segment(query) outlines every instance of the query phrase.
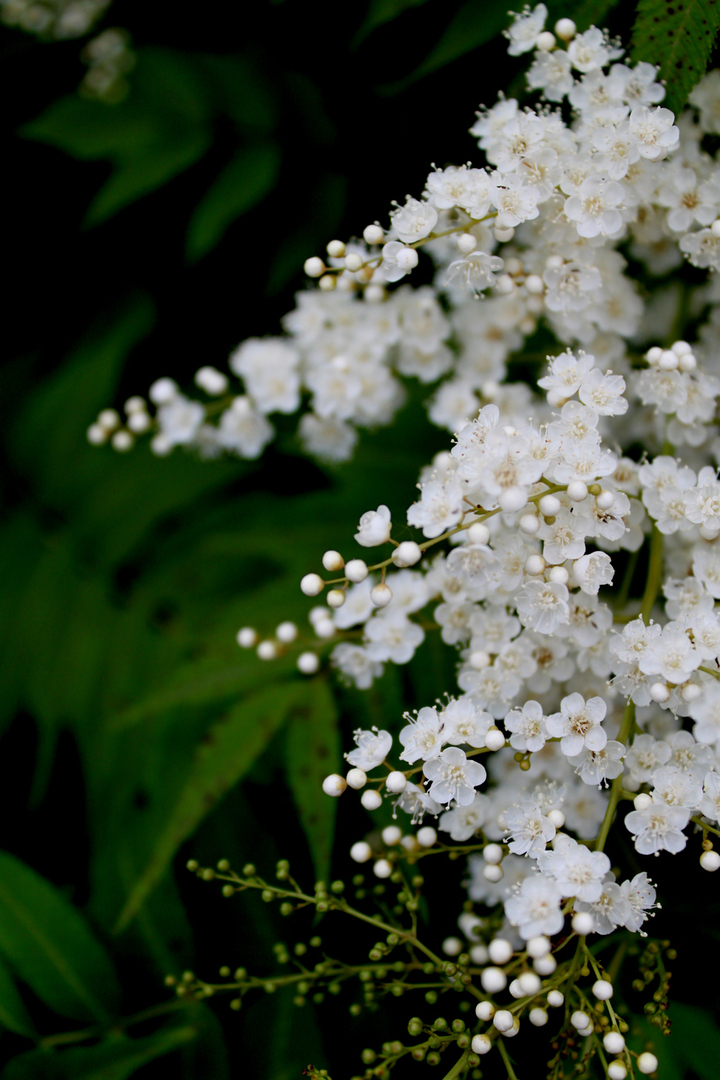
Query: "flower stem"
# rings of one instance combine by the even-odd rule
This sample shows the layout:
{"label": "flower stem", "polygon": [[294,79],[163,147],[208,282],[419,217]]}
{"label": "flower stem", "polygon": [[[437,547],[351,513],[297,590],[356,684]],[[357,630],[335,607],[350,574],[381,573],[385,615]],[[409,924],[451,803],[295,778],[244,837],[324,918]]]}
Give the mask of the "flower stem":
{"label": "flower stem", "polygon": [[[622,775],[614,779],[611,788],[610,796],[602,824],[594,845],[594,851],[603,851],[620,797],[623,788]],[[617,737],[619,742],[626,744],[632,732],[635,718],[635,703],[629,701],[624,712],[622,723]]]}

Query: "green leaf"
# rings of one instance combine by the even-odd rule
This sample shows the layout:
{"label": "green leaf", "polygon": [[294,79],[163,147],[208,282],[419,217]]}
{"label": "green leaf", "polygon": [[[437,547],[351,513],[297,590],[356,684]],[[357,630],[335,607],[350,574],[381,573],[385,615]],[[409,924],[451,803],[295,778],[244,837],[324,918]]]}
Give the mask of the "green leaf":
{"label": "green leaf", "polygon": [[379,92],[390,95],[401,91],[418,79],[435,71],[489,41],[503,30],[509,24],[506,2],[488,3],[488,0],[467,0],[464,4],[458,9],[430,53],[414,71],[404,79],[390,85],[379,88]]}
{"label": "green leaf", "polygon": [[280,166],[280,150],[275,142],[267,142],[259,145],[243,147],[233,161],[226,166],[195,209],[189,224],[186,241],[186,254],[189,261],[197,261],[218,243],[231,223],[259,202],[275,186]]}
{"label": "green leaf", "polygon": [[428,0],[370,0],[366,16],[352,43],[352,47],[356,47],[374,30],[380,26],[392,21],[408,9],[424,5]]}
{"label": "green leaf", "polygon": [[678,1068],[679,1075],[687,1075],[690,1070],[702,1080],[716,1080],[720,1058],[720,1034],[713,1016],[706,1010],[676,1002],[672,1002],[669,1013],[672,1024],[672,1033],[668,1043],[670,1053]]}
{"label": "green leaf", "polygon": [[[608,13],[618,5],[619,0],[582,0],[571,10],[571,16],[576,25],[579,32],[584,32],[591,26],[603,27]],[[549,16],[546,25],[551,28],[555,20],[564,16],[568,9],[567,0],[556,0],[555,4],[548,4]]]}
{"label": "green leaf", "polygon": [[681,5],[671,0],[640,0],[633,29],[631,58],[634,62],[647,61],[659,67],[658,80],[666,82],[667,92],[663,105],[677,113],[684,106],[693,87],[705,73],[720,23],[720,6],[712,0],[686,0]]}
{"label": "green leaf", "polygon": [[288,780],[311,852],[317,880],[329,881],[330,865],[337,800],[326,795],[322,789],[322,781],[328,774],[338,771],[342,762],[337,706],[332,692],[324,678],[315,678],[310,684],[310,695],[307,708],[296,708],[287,726],[285,746],[286,768]]}
{"label": "green leaf", "polygon": [[196,1038],[199,1029],[192,1025],[165,1027],[149,1037],[136,1039],[120,1036],[91,1047],[79,1047],[58,1051],[40,1049],[18,1056],[11,1061],[3,1072],[1,1080],[36,1080],[41,1077],[45,1080],[125,1080],[147,1063],[186,1045]]}
{"label": "green leaf", "polygon": [[20,978],[27,983],[39,998],[61,1015],[83,1020],[92,1019],[106,1022],[116,1013],[120,990],[114,970],[105,951],[93,935],[81,914],[50,884],[34,871],[8,853],[0,851],[0,950]]}
{"label": "green leaf", "polygon": [[35,1038],[34,1027],[10,972],[4,964],[0,961],[0,1026],[20,1035],[30,1038]]}
{"label": "green leaf", "polygon": [[145,898],[166,870],[181,843],[191,835],[212,807],[246,772],[294,707],[307,702],[308,687],[305,682],[293,680],[266,688],[238,704],[210,728],[197,750],[190,775],[175,805],[171,807],[162,829],[154,842],[152,855],[132,888],[116,924],[116,932],[120,932],[138,911]]}

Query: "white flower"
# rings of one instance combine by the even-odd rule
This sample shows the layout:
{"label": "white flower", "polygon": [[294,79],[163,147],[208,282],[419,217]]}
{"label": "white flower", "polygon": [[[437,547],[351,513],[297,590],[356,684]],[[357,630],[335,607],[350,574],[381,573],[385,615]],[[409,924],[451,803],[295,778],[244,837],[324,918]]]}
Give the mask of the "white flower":
{"label": "white flower", "polygon": [[651,854],[664,849],[675,854],[684,849],[687,839],[682,830],[687,826],[691,812],[683,807],[671,806],[663,802],[654,802],[644,810],[634,810],[625,817],[625,825],[633,836],[636,849],[640,854]]}
{"label": "white flower", "polygon": [[389,508],[381,504],[376,511],[369,511],[363,514],[359,523],[359,529],[354,538],[362,547],[374,547],[385,543],[389,540],[391,529],[391,517]]}
{"label": "white flower", "polygon": [[637,932],[645,921],[647,917],[646,912],[655,906],[656,891],[645,872],[641,872],[631,880],[621,882],[620,888],[623,898],[629,906],[630,913],[624,920],[624,924],[631,932]]}
{"label": "white flower", "polygon": [[594,902],[578,901],[575,906],[576,910],[590,912],[594,921],[594,932],[604,935],[611,933],[618,926],[625,925],[631,914],[631,908],[622,891],[621,887],[615,883],[613,875],[609,874],[603,884],[601,896]]}
{"label": "white flower", "polygon": [[408,244],[425,238],[431,233],[438,219],[437,211],[432,204],[408,198],[405,205],[392,212],[390,216],[394,228],[400,240]]}
{"label": "white flower", "polygon": [[581,185],[577,195],[570,196],[565,202],[564,211],[567,218],[576,223],[577,232],[581,237],[591,238],[601,234],[612,234],[618,232],[622,224],[622,217],[618,208],[623,203],[624,191],[620,184],[611,180],[605,180],[596,175],[587,178]]}
{"label": "white flower", "polygon": [[192,442],[205,416],[205,409],[200,403],[192,401],[177,393],[168,403],[164,404],[157,410],[156,419],[162,435],[168,442],[168,446],[182,445]]}
{"label": "white flower", "polygon": [[359,645],[343,642],[335,647],[331,655],[331,662],[347,680],[351,681],[359,689],[366,689],[370,687],[375,679],[381,676],[383,672],[383,665],[370,657],[366,649]]}
{"label": "white flower", "polygon": [[456,747],[450,747],[425,764],[424,769],[425,775],[431,783],[429,795],[438,802],[447,804],[454,799],[461,806],[466,806],[473,802],[475,795],[475,787],[485,781],[487,773],[485,769],[480,763],[466,759],[465,752]]}
{"label": "white flower", "polygon": [[638,661],[638,666],[643,673],[651,675],[661,675],[663,679],[674,684],[681,684],[687,681],[702,662],[702,658],[693,645],[688,636],[675,624],[668,624],[662,629],[662,633],[649,644]]}
{"label": "white flower", "polygon": [[453,840],[460,842],[470,839],[483,825],[486,819],[490,805],[490,800],[481,793],[476,793],[472,802],[464,806],[459,806],[446,811],[440,816],[438,828],[442,831],[448,832]]}
{"label": "white flower", "polygon": [[421,529],[426,537],[434,538],[458,524],[462,519],[467,508],[464,502],[465,490],[462,484],[453,480],[432,480],[420,486],[421,499],[408,508],[407,515],[408,524]]}
{"label": "white flower", "polygon": [[255,410],[249,398],[245,396],[239,396],[234,399],[231,406],[223,412],[218,429],[217,437],[220,445],[227,450],[232,451],[247,459],[254,459],[260,456],[264,448],[274,435],[274,429],[264,416]]}
{"label": "white flower", "polygon": [[508,49],[509,55],[516,56],[534,49],[539,35],[543,30],[547,16],[547,8],[544,3],[537,4],[532,12],[527,6],[522,13],[514,15],[514,20],[511,26],[503,32],[510,42]]}
{"label": "white flower", "polygon": [[669,110],[661,107],[651,108],[644,106],[637,106],[631,112],[629,129],[631,137],[635,142],[642,157],[652,160],[660,159],[679,143],[679,129],[674,124],[674,114]]}
{"label": "white flower", "polygon": [[443,725],[443,736],[445,741],[451,744],[467,744],[476,748],[485,747],[485,737],[489,728],[494,725],[494,718],[488,713],[478,709],[474,702],[469,697],[463,697],[459,699],[451,699],[443,711],[441,717]]}
{"label": "white flower", "polygon": [[536,630],[543,634],[551,634],[556,631],[558,626],[569,621],[568,589],[564,584],[554,582],[529,581],[515,597],[517,611],[523,625]]}
{"label": "white flower", "polygon": [[427,760],[435,757],[440,753],[442,746],[445,741],[442,722],[435,707],[423,707],[419,711],[415,720],[408,713],[404,716],[411,722],[399,732],[399,740],[405,750],[399,755],[401,759],[411,764],[420,759]]}
{"label": "white flower", "polygon": [[653,775],[656,769],[669,761],[672,753],[670,746],[664,741],[654,739],[650,734],[640,734],[635,739],[632,745],[628,750],[625,759],[625,764],[628,769],[633,780],[639,784],[651,781]]}
{"label": "white flower", "polygon": [[596,552],[582,556],[573,563],[573,577],[584,593],[597,596],[600,586],[612,583],[614,576],[614,569],[611,559],[607,554],[600,552]]}
{"label": "white flower", "polygon": [[621,743],[614,740],[609,740],[603,749],[595,751],[585,748],[579,755],[575,755],[568,758],[569,763],[575,767],[575,771],[586,784],[598,786],[621,775],[625,769],[622,760],[625,754],[625,746]]}
{"label": "white flower", "polygon": [[524,799],[509,808],[502,814],[511,838],[509,848],[511,852],[536,858],[545,850],[547,844],[554,838],[556,830],[549,818],[543,814],[536,801],[529,799]]}
{"label": "white flower", "polygon": [[358,749],[345,754],[346,760],[354,767],[369,772],[383,761],[392,747],[392,736],[385,730],[380,731],[375,727],[371,730],[358,729],[353,733]]}
{"label": "white flower", "polygon": [[411,815],[413,825],[420,823],[423,819],[425,812],[437,816],[442,810],[442,806],[433,799],[418,786],[409,781],[404,790],[394,805]]}
{"label": "white flower", "polygon": [[378,661],[390,661],[397,665],[407,664],[426,635],[422,627],[408,619],[402,610],[398,610],[393,606],[376,615],[365,624],[365,642],[369,658]]}
{"label": "white flower", "polygon": [[591,750],[602,750],[607,743],[607,735],[601,724],[606,715],[607,707],[603,699],[594,696],[586,701],[580,693],[572,693],[561,700],[561,712],[550,715],[546,722],[548,731],[552,736],[561,737],[561,751],[569,757],[579,755],[584,748]]}
{"label": "white flower", "polygon": [[591,903],[596,902],[602,894],[602,885],[605,875],[610,869],[610,859],[602,852],[592,852],[582,845],[568,837],[552,851],[543,852],[538,859],[538,864],[543,874],[555,881],[563,897],[575,897],[579,900]]}
{"label": "white flower", "polygon": [[542,749],[548,736],[542,706],[536,700],[529,700],[520,708],[514,709],[505,716],[504,725],[507,730],[513,733],[510,738],[511,745],[517,750],[535,752]]}
{"label": "white flower", "polygon": [[584,33],[579,35],[573,39],[568,48],[568,55],[574,68],[582,72],[589,72],[604,67],[610,59],[615,58],[620,55],[622,51],[610,47],[604,32],[596,27],[592,27]]}
{"label": "white flower", "polygon": [[597,369],[593,369],[586,377],[579,388],[578,395],[583,403],[594,408],[600,416],[623,415],[628,409],[628,401],[622,396],[625,389],[625,381],[622,377],[609,372],[604,374]]}
{"label": "white flower", "polygon": [[505,913],[510,924],[516,926],[524,941],[540,935],[552,936],[563,928],[564,916],[561,910],[561,894],[556,885],[541,875],[533,875],[522,882],[518,890],[505,900]]}

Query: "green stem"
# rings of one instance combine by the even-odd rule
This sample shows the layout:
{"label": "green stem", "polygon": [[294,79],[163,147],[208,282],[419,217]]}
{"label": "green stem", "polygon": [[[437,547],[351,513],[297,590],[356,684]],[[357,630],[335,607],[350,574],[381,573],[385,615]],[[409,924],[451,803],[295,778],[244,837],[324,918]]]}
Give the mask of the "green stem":
{"label": "green stem", "polygon": [[662,579],[663,538],[657,527],[653,523],[650,539],[649,561],[646,585],[641,605],[641,615],[645,624],[648,624],[654,606],[660,591]]}
{"label": "green stem", "polygon": [[468,1052],[466,1050],[442,1080],[455,1080],[465,1068],[467,1064]]}
{"label": "green stem", "polygon": [[513,1068],[507,1051],[502,1040],[501,1036],[497,1041],[497,1045],[501,1056],[506,1067],[508,1080],[518,1080]]}
{"label": "green stem", "polygon": [[[602,824],[594,845],[594,851],[603,851],[620,797],[623,789],[622,776],[618,776],[612,783],[610,796]],[[620,743],[627,744],[633,728],[635,717],[635,704],[630,700],[625,709],[620,729],[617,738]]]}

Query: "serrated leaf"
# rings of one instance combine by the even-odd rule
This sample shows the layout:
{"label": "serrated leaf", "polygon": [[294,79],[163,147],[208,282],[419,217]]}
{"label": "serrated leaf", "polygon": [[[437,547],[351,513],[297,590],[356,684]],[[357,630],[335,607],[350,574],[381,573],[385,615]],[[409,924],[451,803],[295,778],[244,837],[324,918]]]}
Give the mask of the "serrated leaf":
{"label": "serrated leaf", "polygon": [[647,61],[659,67],[658,79],[666,83],[666,97],[662,104],[676,113],[684,106],[693,87],[705,73],[720,23],[720,6],[712,0],[686,0],[681,5],[672,0],[640,0],[632,34],[631,58],[634,62]]}
{"label": "serrated leaf", "polygon": [[487,42],[500,33],[508,24],[507,6],[504,0],[488,3],[488,0],[468,0],[458,9],[446,28],[439,36],[437,43],[429,54],[411,74],[396,83],[378,89],[382,94],[393,94],[398,93],[417,80],[435,71]]}
{"label": "serrated leaf", "polygon": [[120,989],[114,969],[105,951],[92,933],[82,915],[45,879],[7,852],[0,852],[0,950],[12,968],[40,999],[61,1015],[75,1019],[107,1021],[115,1014],[120,996]]}
{"label": "serrated leaf", "polygon": [[19,1035],[29,1038],[35,1038],[34,1027],[26,1008],[10,972],[4,963],[0,961],[0,1026]]}
{"label": "serrated leaf", "polygon": [[13,1059],[3,1071],[2,1080],[36,1080],[41,1077],[45,1080],[125,1080],[147,1063],[186,1045],[197,1037],[198,1029],[192,1025],[165,1027],[149,1037],[135,1039],[121,1036],[90,1047],[79,1047],[58,1051],[40,1049],[23,1054]]}
{"label": "serrated leaf", "polygon": [[327,881],[329,877],[337,800],[326,795],[322,789],[322,781],[328,774],[339,771],[342,761],[337,707],[333,693],[324,678],[315,678],[309,684],[309,699],[306,707],[295,709],[285,732],[285,756],[287,777],[312,856],[317,880]]}
{"label": "serrated leaf", "polygon": [[259,145],[243,147],[220,174],[197,206],[190,220],[186,240],[186,255],[189,261],[193,262],[199,259],[218,243],[231,223],[258,203],[275,186],[280,166],[280,148],[275,142],[267,142]]}
{"label": "serrated leaf", "polygon": [[246,772],[293,709],[307,701],[308,687],[304,681],[293,680],[268,687],[239,703],[209,729],[197,751],[190,775],[175,805],[170,808],[164,826],[154,842],[152,855],[132,888],[116,924],[116,932],[120,932],[134,916],[151,890],[167,869],[180,844],[191,835],[212,807]]}

